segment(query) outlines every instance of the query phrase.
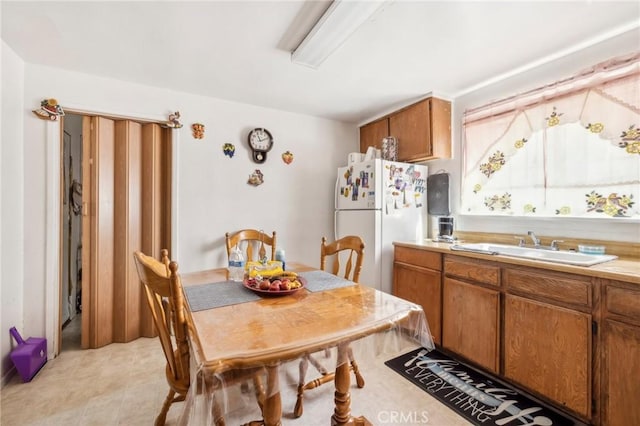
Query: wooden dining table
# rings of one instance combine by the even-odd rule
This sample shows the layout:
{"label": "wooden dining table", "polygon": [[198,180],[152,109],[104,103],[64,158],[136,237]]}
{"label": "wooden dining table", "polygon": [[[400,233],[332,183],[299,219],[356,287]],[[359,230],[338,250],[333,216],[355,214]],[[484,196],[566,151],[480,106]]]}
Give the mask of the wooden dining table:
{"label": "wooden dining table", "polygon": [[[201,374],[215,376],[235,370],[262,368],[266,370],[266,397],[263,407],[263,424],[267,426],[281,426],[282,410],[278,379],[278,367],[282,364],[321,350],[336,347],[338,352],[335,375],[335,409],[331,416],[331,425],[359,425],[370,424],[365,418],[351,416],[350,379],[348,357],[349,346],[352,342],[382,331],[395,330],[409,336],[418,344],[434,347],[424,313],[420,306],[405,300],[364,285],[352,284],[323,291],[313,291],[303,288],[292,294],[279,297],[261,297],[255,300],[196,311],[189,310],[187,314],[190,324],[193,367]],[[184,274],[181,279],[186,294],[191,287],[227,281],[227,272],[224,268]],[[318,269],[292,262],[287,264],[288,269],[300,273]]]}

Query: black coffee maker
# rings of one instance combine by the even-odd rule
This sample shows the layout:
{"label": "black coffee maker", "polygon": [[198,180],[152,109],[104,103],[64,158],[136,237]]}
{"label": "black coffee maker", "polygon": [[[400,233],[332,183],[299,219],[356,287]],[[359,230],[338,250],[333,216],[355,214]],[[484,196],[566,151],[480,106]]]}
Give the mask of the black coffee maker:
{"label": "black coffee maker", "polygon": [[428,176],[427,183],[428,213],[433,216],[436,221],[437,227],[433,227],[433,234],[437,233],[437,235],[432,237],[435,242],[454,242],[453,231],[454,226],[453,217],[449,216],[451,213],[449,203],[449,174],[443,171],[441,171]]}
{"label": "black coffee maker", "polygon": [[448,242],[453,242],[454,240],[453,232],[454,226],[454,218],[449,216],[444,216],[442,217],[438,217],[438,232],[437,241]]}

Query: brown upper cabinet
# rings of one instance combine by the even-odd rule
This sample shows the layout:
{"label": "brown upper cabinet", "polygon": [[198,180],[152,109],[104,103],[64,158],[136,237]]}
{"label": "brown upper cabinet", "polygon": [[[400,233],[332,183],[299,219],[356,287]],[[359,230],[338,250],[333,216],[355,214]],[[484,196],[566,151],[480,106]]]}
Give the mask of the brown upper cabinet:
{"label": "brown upper cabinet", "polygon": [[360,127],[360,151],[364,153],[370,145],[381,149],[382,138],[389,136],[397,137],[398,142],[398,161],[409,162],[419,162],[431,159],[442,158],[451,158],[451,102],[441,99],[430,97]]}
{"label": "brown upper cabinet", "polygon": [[385,117],[360,127],[360,152],[365,153],[370,146],[381,149],[382,139],[389,136],[389,121],[388,117]]}

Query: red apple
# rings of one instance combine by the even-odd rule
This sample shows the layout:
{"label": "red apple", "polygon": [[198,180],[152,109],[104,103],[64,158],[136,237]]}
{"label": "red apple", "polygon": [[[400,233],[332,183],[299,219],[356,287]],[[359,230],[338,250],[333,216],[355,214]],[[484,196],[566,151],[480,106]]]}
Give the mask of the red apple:
{"label": "red apple", "polygon": [[280,285],[280,290],[290,290],[290,284],[289,280],[283,280]]}
{"label": "red apple", "polygon": [[263,290],[269,290],[270,288],[271,283],[270,282],[268,279],[266,279],[260,282],[259,288]]}
{"label": "red apple", "polygon": [[273,283],[272,282],[269,288],[269,291],[279,291],[280,289],[280,288],[279,284]]}

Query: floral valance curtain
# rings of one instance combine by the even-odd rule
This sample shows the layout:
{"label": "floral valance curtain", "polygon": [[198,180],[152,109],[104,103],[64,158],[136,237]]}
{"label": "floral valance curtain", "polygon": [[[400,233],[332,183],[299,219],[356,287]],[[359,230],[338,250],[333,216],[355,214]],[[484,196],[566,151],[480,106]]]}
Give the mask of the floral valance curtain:
{"label": "floral valance curtain", "polygon": [[484,215],[601,217],[606,218],[640,218],[637,201],[640,196],[640,51],[628,56],[607,61],[568,79],[476,109],[466,111],[464,118],[464,150],[462,201],[462,213]]}

